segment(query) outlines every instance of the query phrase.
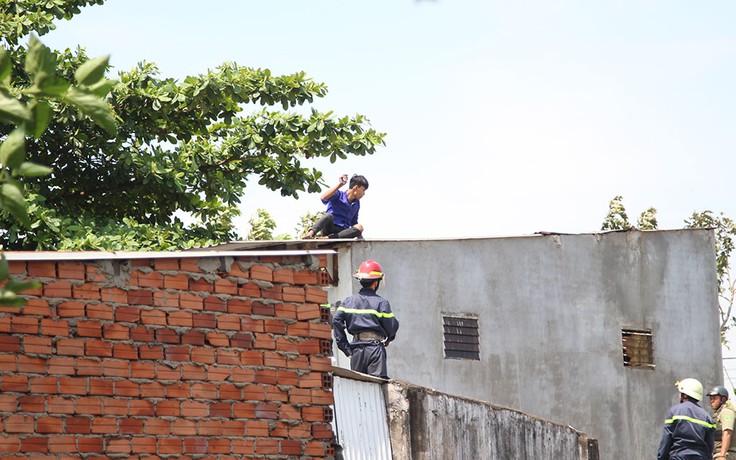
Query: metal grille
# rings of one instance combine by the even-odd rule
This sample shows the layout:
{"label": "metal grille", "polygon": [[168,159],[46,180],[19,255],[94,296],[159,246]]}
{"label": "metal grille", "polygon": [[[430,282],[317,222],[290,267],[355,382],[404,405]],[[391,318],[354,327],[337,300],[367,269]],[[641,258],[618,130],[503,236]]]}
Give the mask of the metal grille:
{"label": "metal grille", "polygon": [[622,329],[623,359],[624,366],[641,368],[654,369],[653,338],[652,331],[645,329]]}
{"label": "metal grille", "polygon": [[461,359],[480,360],[479,351],[479,336],[478,321],[477,317],[455,316],[443,316],[444,350],[444,358],[450,358]]}

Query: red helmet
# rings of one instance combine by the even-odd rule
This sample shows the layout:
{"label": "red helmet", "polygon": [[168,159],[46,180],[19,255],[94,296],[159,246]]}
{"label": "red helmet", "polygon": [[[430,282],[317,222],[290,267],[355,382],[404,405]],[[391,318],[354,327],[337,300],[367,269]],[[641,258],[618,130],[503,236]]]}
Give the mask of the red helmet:
{"label": "red helmet", "polygon": [[384,275],[381,267],[379,263],[371,259],[372,260],[367,260],[362,263],[359,268],[353,276],[358,279],[373,280],[378,280],[382,279]]}

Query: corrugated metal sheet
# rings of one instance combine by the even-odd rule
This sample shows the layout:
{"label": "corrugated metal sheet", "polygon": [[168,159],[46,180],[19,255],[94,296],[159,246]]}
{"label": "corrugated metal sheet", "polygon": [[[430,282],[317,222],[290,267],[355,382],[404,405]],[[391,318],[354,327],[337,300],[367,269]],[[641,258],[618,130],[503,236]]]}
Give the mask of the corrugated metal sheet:
{"label": "corrugated metal sheet", "polygon": [[335,422],[337,439],[343,450],[343,456],[345,460],[391,460],[392,456],[384,394],[380,383],[367,382],[335,376],[333,388],[335,404]]}

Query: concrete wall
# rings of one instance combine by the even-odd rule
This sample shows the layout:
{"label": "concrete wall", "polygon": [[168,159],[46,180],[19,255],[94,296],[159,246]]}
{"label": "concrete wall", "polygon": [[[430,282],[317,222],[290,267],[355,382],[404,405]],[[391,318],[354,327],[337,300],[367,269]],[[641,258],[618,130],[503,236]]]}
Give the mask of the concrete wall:
{"label": "concrete wall", "polygon": [[162,459],[333,458],[330,328],[319,305],[328,299],[318,280],[319,267],[309,255],[250,257],[246,255],[205,256],[193,253],[136,253],[133,259],[102,253],[8,253],[13,278],[38,280],[40,287],[29,292],[25,308],[0,308],[0,452],[4,458],[32,458],[77,460],[95,458]]}
{"label": "concrete wall", "polygon": [[[341,250],[339,271],[342,288],[330,293],[331,303],[344,297],[344,284],[359,288],[349,277],[362,260],[372,257],[381,263],[387,276],[379,292],[389,299],[401,325],[397,339],[388,350],[390,376],[420,385],[509,407],[575,427],[600,441],[601,459],[646,458],[655,453],[666,411],[674,402],[674,381],[687,376],[699,378],[705,386],[722,383],[713,234],[707,230],[669,231],[537,236],[485,239],[424,241],[359,241]],[[480,361],[443,359],[442,313],[477,314],[480,331]],[[631,368],[623,366],[621,329],[628,327],[653,330],[655,370]]]}
{"label": "concrete wall", "polygon": [[392,380],[386,387],[390,429],[393,452],[393,458],[419,460],[472,459],[497,460],[599,460],[597,442],[572,428],[557,424],[516,411],[499,407],[483,402],[445,394]]}

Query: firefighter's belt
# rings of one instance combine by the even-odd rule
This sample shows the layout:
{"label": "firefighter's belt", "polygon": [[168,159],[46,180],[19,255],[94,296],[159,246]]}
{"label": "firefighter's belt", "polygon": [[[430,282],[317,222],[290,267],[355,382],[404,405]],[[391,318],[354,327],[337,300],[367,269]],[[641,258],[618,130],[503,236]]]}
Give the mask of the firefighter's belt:
{"label": "firefighter's belt", "polygon": [[385,337],[375,332],[371,331],[363,331],[365,332],[360,332],[354,335],[354,339],[358,341],[376,341],[380,342],[385,340]]}

